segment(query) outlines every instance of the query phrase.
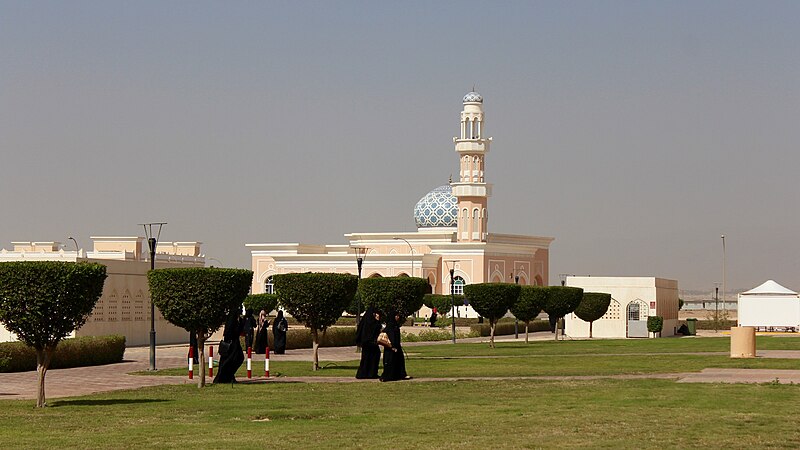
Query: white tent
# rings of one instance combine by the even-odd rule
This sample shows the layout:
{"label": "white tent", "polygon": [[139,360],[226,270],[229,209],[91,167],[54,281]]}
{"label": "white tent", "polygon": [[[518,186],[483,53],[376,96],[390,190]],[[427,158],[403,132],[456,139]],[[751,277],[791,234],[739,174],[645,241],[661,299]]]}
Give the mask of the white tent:
{"label": "white tent", "polygon": [[752,326],[760,328],[792,328],[796,330],[800,329],[800,297],[798,293],[784,287],[772,280],[768,280],[761,285],[748,291],[740,293],[738,297],[738,320],[739,326]]}

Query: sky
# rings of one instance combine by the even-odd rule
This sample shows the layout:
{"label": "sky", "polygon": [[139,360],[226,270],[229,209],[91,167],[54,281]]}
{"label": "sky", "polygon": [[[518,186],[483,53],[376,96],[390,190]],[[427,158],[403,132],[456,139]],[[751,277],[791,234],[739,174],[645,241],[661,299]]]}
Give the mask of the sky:
{"label": "sky", "polygon": [[672,1],[521,2],[451,1],[370,2],[0,1],[0,248],[11,248],[11,241],[67,241],[73,235],[82,248],[91,249],[90,236],[143,236],[139,223],[165,221],[161,241],[201,241],[206,256],[225,266],[250,268],[247,243],[286,242],[345,244],[344,233],[414,231],[413,204],[459,170],[451,137],[458,135],[462,96],[474,87],[483,95],[487,134],[495,138],[486,162],[486,179],[495,185],[489,203],[489,232],[551,236],[550,283],[558,283],[559,274],[607,276],[655,276],[677,279],[680,288],[712,291],[725,274],[728,290],[749,289],[769,279],[800,290],[797,189],[800,100],[800,2]]}

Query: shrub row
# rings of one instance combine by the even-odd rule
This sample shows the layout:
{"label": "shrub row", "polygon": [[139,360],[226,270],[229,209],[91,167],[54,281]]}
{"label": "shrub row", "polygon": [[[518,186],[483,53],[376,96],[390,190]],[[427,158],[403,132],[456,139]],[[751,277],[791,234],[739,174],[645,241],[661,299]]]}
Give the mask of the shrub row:
{"label": "shrub row", "polygon": [[[356,327],[329,327],[320,343],[320,347],[332,347],[351,346],[355,345]],[[286,349],[293,349],[312,348],[313,342],[309,328],[290,328],[287,332]],[[270,347],[274,346],[274,336],[270,327],[268,334]],[[241,337],[241,346],[246,352],[244,337]],[[219,342],[208,342],[216,346]]]}
{"label": "shrub row", "polygon": [[[417,333],[419,334],[402,332],[401,342],[420,342],[441,341],[452,340],[452,331],[446,330],[431,329]],[[480,337],[477,331],[472,330],[468,333],[458,332],[456,334],[457,339],[473,337]]]}
{"label": "shrub row", "polygon": [[[715,326],[715,321],[711,320],[696,320],[695,325],[697,330],[714,330],[715,328],[720,329],[729,329],[738,325],[736,320],[719,320]],[[681,320],[678,326],[686,323],[686,320]]]}
{"label": "shrub row", "polygon": [[[509,321],[504,320],[496,324],[495,331],[495,335],[509,335],[514,334],[514,322],[513,319]],[[550,331],[549,321],[536,319],[538,320],[531,321],[528,329],[529,332],[546,331]],[[490,325],[487,323],[473,325],[470,327],[471,331],[476,333],[480,336],[489,336],[490,332]],[[518,331],[521,335],[525,333],[525,323],[520,321]]]}
{"label": "shrub row", "polygon": [[[57,346],[49,368],[53,369],[90,366],[116,363],[122,361],[125,349],[125,337],[118,335],[111,335],[107,336],[89,336],[63,340]],[[21,342],[0,343],[0,372],[16,372],[36,370],[37,366],[35,350]]]}

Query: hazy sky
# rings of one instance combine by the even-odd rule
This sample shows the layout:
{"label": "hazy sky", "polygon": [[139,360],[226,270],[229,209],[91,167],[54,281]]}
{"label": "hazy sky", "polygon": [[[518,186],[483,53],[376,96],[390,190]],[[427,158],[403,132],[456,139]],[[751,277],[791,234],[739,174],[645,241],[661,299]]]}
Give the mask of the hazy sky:
{"label": "hazy sky", "polygon": [[72,234],[84,248],[91,248],[90,235],[137,235],[142,221],[167,221],[161,240],[200,240],[206,254],[228,266],[250,267],[246,243],[274,242],[345,243],[344,232],[414,231],[413,208],[418,199],[459,171],[451,138],[458,133],[462,96],[474,86],[484,97],[487,133],[495,139],[486,163],[486,179],[493,184],[489,232],[553,236],[550,282],[557,283],[559,274],[659,276],[678,279],[681,289],[711,289],[722,277],[722,233],[727,237],[727,284],[731,289],[752,287],[769,278],[800,290],[797,193],[800,133],[800,2],[554,2],[475,2],[462,0],[455,2],[112,2],[0,2],[0,207],[0,248],[16,240],[66,240]]}

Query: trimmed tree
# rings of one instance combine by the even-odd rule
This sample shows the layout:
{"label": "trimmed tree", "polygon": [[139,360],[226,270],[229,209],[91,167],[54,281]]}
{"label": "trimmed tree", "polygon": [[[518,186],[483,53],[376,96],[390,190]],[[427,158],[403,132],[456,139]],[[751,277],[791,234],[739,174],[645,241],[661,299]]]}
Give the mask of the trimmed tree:
{"label": "trimmed tree", "polygon": [[20,341],[35,349],[37,361],[38,384],[37,407],[45,407],[45,377],[58,342],[83,325],[102,294],[103,286],[107,275],[105,266],[97,263],[82,263],[47,261],[0,262],[0,320],[8,330],[16,334]]}
{"label": "trimmed tree", "polygon": [[318,352],[320,341],[328,327],[332,326],[341,316],[344,311],[352,301],[358,287],[358,279],[357,275],[334,273],[293,273],[274,275],[274,281],[279,303],[299,322],[310,328],[313,341],[313,371],[319,370],[319,361]]}
{"label": "trimmed tree", "polygon": [[656,334],[661,332],[663,328],[663,316],[649,316],[647,322],[647,327],[649,332]]}
{"label": "trimmed tree", "polygon": [[[579,305],[583,298],[583,289],[574,287],[558,286],[550,286],[546,288],[548,289],[547,301],[543,309],[550,316],[551,324],[553,320],[557,323],[559,319],[574,311]],[[555,339],[558,340],[558,331],[556,328]]]}
{"label": "trimmed tree", "polygon": [[582,320],[589,323],[589,338],[592,338],[593,321],[600,319],[607,311],[611,300],[611,295],[607,293],[584,292],[582,301],[574,311],[575,315]]}
{"label": "trimmed tree", "polygon": [[[451,295],[437,294],[426,294],[424,298],[424,304],[433,310],[434,306],[437,310],[437,313],[443,317],[447,316],[448,312],[451,312],[453,305],[453,299]],[[456,306],[464,304],[464,295],[455,295],[455,304]]]}
{"label": "trimmed tree", "polygon": [[148,271],[148,282],[152,300],[165,319],[176,326],[183,328],[197,336],[199,369],[198,388],[205,386],[206,365],[205,354],[205,341],[224,324],[231,311],[241,312],[242,305],[251,287],[253,272],[249,270],[207,267],[193,267],[191,268],[170,268]]}
{"label": "trimmed tree", "polygon": [[507,283],[479,283],[464,286],[464,295],[471,307],[483,317],[489,319],[490,329],[490,347],[495,348],[494,340],[495,326],[498,320],[504,316],[509,309],[517,300],[520,294],[521,287],[519,285]]}
{"label": "trimmed tree", "polygon": [[547,300],[547,288],[539,286],[521,286],[519,295],[517,300],[510,308],[511,313],[519,320],[525,322],[525,342],[529,343],[528,331],[530,321],[534,320],[542,310]]}
{"label": "trimmed tree", "polygon": [[263,310],[268,313],[276,309],[278,305],[278,299],[276,294],[269,294],[263,293],[261,294],[251,294],[246,297],[244,301],[244,306],[246,310],[251,309],[257,313]]}
{"label": "trimmed tree", "polygon": [[361,297],[363,307],[375,307],[387,314],[391,311],[396,311],[400,313],[402,323],[410,315],[417,311],[422,307],[427,285],[427,280],[416,277],[378,277],[361,279],[358,288],[358,292]]}

